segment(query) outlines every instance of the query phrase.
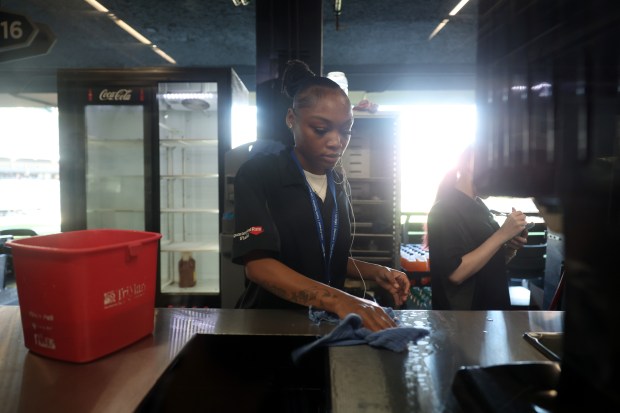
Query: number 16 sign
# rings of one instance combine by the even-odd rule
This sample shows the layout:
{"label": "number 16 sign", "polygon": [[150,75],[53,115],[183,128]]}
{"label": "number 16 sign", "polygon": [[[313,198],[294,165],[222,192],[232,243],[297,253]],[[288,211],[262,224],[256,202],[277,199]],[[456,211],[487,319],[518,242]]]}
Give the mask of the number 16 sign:
{"label": "number 16 sign", "polygon": [[51,47],[55,42],[55,37],[46,25],[33,23],[27,16],[5,10],[0,9],[0,62],[10,60],[34,56],[47,53]]}

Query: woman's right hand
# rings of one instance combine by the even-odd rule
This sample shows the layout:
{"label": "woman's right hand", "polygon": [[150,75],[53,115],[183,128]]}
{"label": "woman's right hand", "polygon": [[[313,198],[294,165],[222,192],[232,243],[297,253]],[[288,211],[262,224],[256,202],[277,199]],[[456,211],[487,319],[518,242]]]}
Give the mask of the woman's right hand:
{"label": "woman's right hand", "polygon": [[347,295],[344,299],[340,300],[335,310],[335,312],[341,320],[351,313],[356,313],[362,318],[363,326],[374,332],[397,326],[396,322],[388,315],[382,307],[373,301],[368,300],[351,295]]}
{"label": "woman's right hand", "polygon": [[523,212],[515,210],[515,208],[512,208],[512,212],[507,216],[505,221],[501,227],[500,230],[504,236],[504,242],[508,242],[510,240],[514,237],[518,235],[526,228],[527,223],[526,219],[527,217]]}

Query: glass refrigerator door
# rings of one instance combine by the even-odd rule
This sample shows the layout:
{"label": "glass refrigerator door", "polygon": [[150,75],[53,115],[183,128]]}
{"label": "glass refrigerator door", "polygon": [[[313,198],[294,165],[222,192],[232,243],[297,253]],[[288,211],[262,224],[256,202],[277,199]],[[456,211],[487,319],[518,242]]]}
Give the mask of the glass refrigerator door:
{"label": "glass refrigerator door", "polygon": [[178,82],[174,83],[160,83],[158,89],[159,121],[160,185],[160,226],[163,237],[161,243],[161,253],[160,292],[164,294],[219,294],[219,224],[218,131],[217,82]]}
{"label": "glass refrigerator door", "polygon": [[86,131],[87,135],[86,146],[86,209],[87,229],[103,228],[112,228],[134,230],[145,230],[144,161],[144,110],[143,106],[123,105],[88,105],[85,109]]}

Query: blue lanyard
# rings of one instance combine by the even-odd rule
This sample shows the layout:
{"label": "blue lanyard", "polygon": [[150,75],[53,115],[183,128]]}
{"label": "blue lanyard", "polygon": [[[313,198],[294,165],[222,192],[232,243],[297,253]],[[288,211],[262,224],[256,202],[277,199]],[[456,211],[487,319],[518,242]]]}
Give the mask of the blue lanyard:
{"label": "blue lanyard", "polygon": [[302,167],[293,150],[291,150],[291,155],[304,179],[305,184],[310,196],[314,216],[317,230],[321,246],[322,253],[326,271],[326,277],[329,285],[331,282],[331,261],[335,247],[337,233],[339,224],[338,211],[338,206],[336,196],[335,183],[333,178],[333,174],[331,170],[326,171],[327,176],[328,188],[332,196],[334,202],[334,206],[332,210],[332,218],[331,235],[329,245],[329,254],[326,250],[326,246],[325,231],[320,207],[317,194],[313,191],[306,178]]}

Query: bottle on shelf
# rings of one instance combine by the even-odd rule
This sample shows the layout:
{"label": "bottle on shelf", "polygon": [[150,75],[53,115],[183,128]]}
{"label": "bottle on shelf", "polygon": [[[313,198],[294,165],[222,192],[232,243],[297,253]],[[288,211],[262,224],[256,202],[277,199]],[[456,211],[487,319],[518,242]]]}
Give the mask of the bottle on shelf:
{"label": "bottle on shelf", "polygon": [[178,264],[179,276],[179,287],[185,288],[192,287],[196,285],[196,265],[195,261],[190,252],[183,252]]}

